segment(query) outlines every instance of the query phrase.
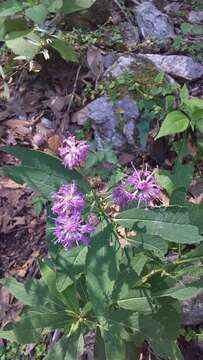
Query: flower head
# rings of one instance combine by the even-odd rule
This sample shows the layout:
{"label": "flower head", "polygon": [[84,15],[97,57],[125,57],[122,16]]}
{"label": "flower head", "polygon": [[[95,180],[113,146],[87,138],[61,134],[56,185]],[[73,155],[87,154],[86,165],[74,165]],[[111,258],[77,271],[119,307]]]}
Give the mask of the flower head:
{"label": "flower head", "polygon": [[68,138],[63,141],[63,146],[59,149],[59,153],[64,162],[64,166],[70,169],[72,169],[82,164],[80,163],[84,161],[85,161],[87,157],[90,147],[85,141],[80,141],[75,138],[75,136],[69,136]]}
{"label": "flower head", "polygon": [[68,185],[63,185],[59,188],[58,192],[53,193],[52,196],[54,203],[52,207],[52,211],[57,214],[60,215],[76,213],[81,213],[85,206],[85,195],[77,191],[77,185],[74,183]]}
{"label": "flower head", "polygon": [[133,198],[139,202],[137,203],[144,202],[146,206],[150,201],[156,201],[160,192],[160,190],[153,172],[148,171],[147,167],[143,170],[137,170],[135,169],[132,175],[128,177],[127,182],[129,184],[133,186]]}
{"label": "flower head", "polygon": [[56,225],[54,233],[57,239],[56,242],[60,243],[66,249],[68,249],[72,247],[76,244],[88,245],[90,240],[89,236],[91,232],[93,232],[95,228],[94,227],[89,225],[89,224],[84,223],[79,213],[75,215],[69,217],[65,216],[58,217],[56,220]]}
{"label": "flower head", "polygon": [[115,188],[114,188],[112,193],[113,199],[114,204],[122,206],[126,205],[132,201],[133,200],[133,196],[132,195],[126,188],[125,183],[123,183],[121,184]]}
{"label": "flower head", "polygon": [[147,205],[152,201],[157,201],[160,190],[155,178],[154,173],[149,171],[146,165],[146,168],[142,170],[138,170],[134,169],[133,174],[128,177],[126,181],[123,182],[113,190],[113,200],[115,204],[122,206],[127,204],[133,201],[138,201],[138,207],[141,202]]}

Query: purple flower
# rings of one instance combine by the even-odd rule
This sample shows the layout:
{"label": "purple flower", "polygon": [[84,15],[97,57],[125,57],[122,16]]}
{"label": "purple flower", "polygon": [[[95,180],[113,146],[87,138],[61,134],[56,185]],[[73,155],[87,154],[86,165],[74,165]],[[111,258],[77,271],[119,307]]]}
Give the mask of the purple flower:
{"label": "purple flower", "polygon": [[80,243],[84,245],[89,245],[89,236],[95,229],[99,221],[95,214],[91,214],[87,222],[82,219],[82,212],[85,206],[85,197],[82,193],[78,192],[76,184],[73,183],[68,185],[62,185],[58,191],[52,195],[54,202],[52,207],[52,211],[57,214],[55,221],[55,228],[54,233],[56,237],[56,242],[57,242],[64,246],[65,249],[69,249],[75,245]]}
{"label": "purple flower", "polygon": [[144,202],[146,206],[151,200],[152,202],[157,200],[160,192],[160,189],[156,181],[156,179],[153,172],[148,171],[147,167],[143,170],[134,170],[133,174],[127,178],[127,184],[129,184],[133,186],[133,198],[138,201],[138,205],[142,202]]}
{"label": "purple flower", "polygon": [[128,191],[126,189],[125,183],[123,183],[121,184],[115,188],[114,188],[112,193],[113,199],[114,204],[122,206],[126,205],[132,201],[133,199],[133,198],[132,194]]}
{"label": "purple flower", "polygon": [[53,193],[52,196],[54,203],[52,207],[52,211],[57,214],[60,215],[82,212],[85,206],[85,195],[84,195],[77,190],[77,184],[73,183],[69,185],[63,185],[59,188],[58,192]]}
{"label": "purple flower", "polygon": [[56,242],[60,243],[66,249],[72,248],[75,244],[80,245],[78,244],[87,245],[89,244],[89,234],[94,230],[93,228],[88,226],[88,224],[83,223],[81,216],[77,214],[69,217],[58,217],[56,220],[56,227],[54,233],[57,239]]}
{"label": "purple flower", "polygon": [[75,136],[69,136],[68,138],[63,141],[63,146],[59,149],[59,153],[64,162],[64,166],[70,169],[72,169],[75,167],[79,166],[82,162],[86,160],[90,147],[85,141],[80,141],[75,138]]}
{"label": "purple flower", "polygon": [[138,170],[134,169],[134,171],[131,176],[128,177],[126,181],[122,183],[113,190],[113,199],[114,203],[120,205],[120,206],[125,205],[133,201],[138,201],[138,206],[142,202],[148,205],[152,200],[152,202],[157,200],[159,195],[160,189],[157,183],[155,178],[154,173],[149,171],[147,167],[143,170]]}

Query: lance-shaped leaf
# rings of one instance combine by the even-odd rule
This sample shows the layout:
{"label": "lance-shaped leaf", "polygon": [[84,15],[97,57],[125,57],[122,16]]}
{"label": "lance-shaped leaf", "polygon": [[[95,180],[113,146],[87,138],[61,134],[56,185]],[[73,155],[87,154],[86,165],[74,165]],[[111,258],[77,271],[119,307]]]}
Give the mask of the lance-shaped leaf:
{"label": "lance-shaped leaf", "polygon": [[4,147],[2,150],[17,157],[23,164],[19,166],[4,166],[3,169],[4,173],[15,181],[22,184],[25,183],[29,186],[35,191],[43,195],[45,199],[50,199],[51,194],[59,188],[62,184],[69,183],[75,180],[82,191],[88,191],[88,186],[85,182],[80,174],[76,171],[72,171],[65,169],[63,165],[60,160],[56,157],[46,154],[40,151],[31,150],[26,148],[20,147]]}
{"label": "lance-shaped leaf", "polygon": [[128,210],[122,212],[117,215],[116,220],[117,223],[125,227],[132,229],[135,224],[136,226],[136,231],[143,233],[149,234],[153,236],[159,236],[168,241],[179,243],[187,244],[200,243],[202,240],[197,227],[190,224],[190,219],[188,211],[186,208],[172,206],[167,208],[155,208],[150,210],[141,208],[135,208]]}
{"label": "lance-shaped leaf", "polygon": [[102,314],[104,310],[108,305],[111,301],[111,297],[115,281],[117,276],[117,272],[116,255],[113,246],[110,245],[112,229],[110,226],[101,231],[96,235],[92,237],[91,243],[89,247],[87,256],[86,261],[86,276],[87,288],[89,295],[91,301],[95,312]]}
{"label": "lance-shaped leaf", "polygon": [[45,360],[75,360],[80,358],[83,352],[84,346],[84,340],[82,335],[79,332],[69,337],[63,336],[50,351],[46,357],[45,356]]}

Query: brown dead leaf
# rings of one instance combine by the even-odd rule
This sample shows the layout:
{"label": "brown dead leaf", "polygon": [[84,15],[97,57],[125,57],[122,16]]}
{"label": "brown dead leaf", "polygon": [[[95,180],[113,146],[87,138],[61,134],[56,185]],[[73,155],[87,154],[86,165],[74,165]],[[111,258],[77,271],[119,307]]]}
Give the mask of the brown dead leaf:
{"label": "brown dead leaf", "polygon": [[50,150],[55,154],[58,154],[58,148],[60,147],[61,143],[61,139],[59,135],[56,134],[50,137],[49,138],[47,142]]}
{"label": "brown dead leaf", "polygon": [[77,123],[79,125],[83,125],[85,124],[87,120],[89,115],[89,111],[87,107],[85,107],[85,108],[78,111],[72,114],[71,120],[73,123]]}

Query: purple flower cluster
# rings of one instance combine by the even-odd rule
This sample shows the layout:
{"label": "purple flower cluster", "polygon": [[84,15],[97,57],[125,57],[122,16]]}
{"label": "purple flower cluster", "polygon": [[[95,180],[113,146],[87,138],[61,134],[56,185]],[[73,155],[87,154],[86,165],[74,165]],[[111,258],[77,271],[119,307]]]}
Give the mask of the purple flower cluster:
{"label": "purple flower cluster", "polygon": [[146,166],[144,170],[138,170],[134,169],[133,173],[129,177],[113,190],[113,202],[118,205],[123,206],[128,204],[134,201],[138,202],[138,207],[142,203],[144,203],[146,207],[149,203],[157,200],[160,192],[160,189],[157,183],[155,178],[154,173],[149,171]]}
{"label": "purple flower cluster", "polygon": [[85,141],[80,141],[75,138],[75,136],[69,136],[68,138],[63,141],[63,144],[61,148],[59,148],[59,154],[62,159],[63,159],[64,165],[66,167],[70,169],[72,169],[76,167],[81,165],[82,162],[86,160],[90,147]]}
{"label": "purple flower cluster", "polygon": [[56,193],[53,193],[52,197],[54,201],[52,208],[52,210],[57,216],[55,220],[55,225],[56,225],[54,233],[56,237],[58,243],[62,244],[66,250],[72,247],[76,244],[88,245],[89,241],[89,235],[94,231],[96,226],[98,222],[96,215],[92,214],[89,217],[88,222],[85,223],[82,217],[82,212],[85,207],[85,195],[79,192],[78,192],[76,184],[74,183],[68,185],[62,185]]}

